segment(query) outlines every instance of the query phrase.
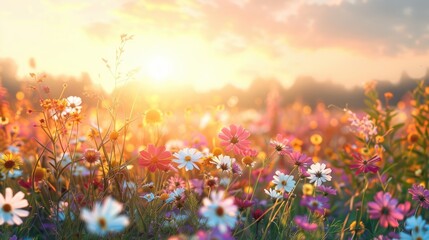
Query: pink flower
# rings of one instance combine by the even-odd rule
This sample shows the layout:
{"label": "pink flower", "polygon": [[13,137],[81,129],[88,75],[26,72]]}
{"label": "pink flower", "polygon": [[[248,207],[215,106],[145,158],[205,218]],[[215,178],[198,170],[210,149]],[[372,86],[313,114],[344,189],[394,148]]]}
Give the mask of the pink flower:
{"label": "pink flower", "polygon": [[369,172],[376,173],[379,169],[379,167],[374,163],[381,161],[381,158],[377,155],[374,156],[367,160],[368,159],[363,159],[362,155],[358,153],[354,153],[352,154],[356,162],[355,164],[350,165],[350,168],[353,169],[357,169],[356,172],[356,174],[365,173]]}
{"label": "pink flower", "polygon": [[148,167],[149,171],[154,172],[155,172],[156,169],[165,170],[165,171],[170,169],[170,165],[172,154],[168,151],[166,151],[164,146],[158,147],[154,146],[153,144],[149,144],[146,150],[140,151],[141,158],[140,156],[139,160],[139,164],[144,167]]}
{"label": "pink flower", "polygon": [[379,219],[381,227],[387,228],[389,225],[393,227],[398,227],[399,225],[398,220],[402,220],[404,217],[403,213],[397,208],[398,203],[397,199],[391,197],[390,193],[384,193],[381,191],[376,194],[373,202],[369,202],[368,205],[369,208],[368,211],[370,219]]}
{"label": "pink flower", "polygon": [[300,203],[301,205],[306,207],[312,211],[320,214],[324,214],[325,213],[325,209],[329,209],[329,207],[330,207],[328,202],[329,200],[327,197],[323,196],[315,196],[317,197],[309,196],[305,196],[301,199]]}
{"label": "pink flower", "polygon": [[301,173],[302,172],[306,172],[306,169],[313,163],[313,159],[310,157],[309,157],[306,155],[299,152],[294,151],[290,153],[289,154],[290,159],[294,162],[294,165],[298,167]]}
{"label": "pink flower", "polygon": [[313,231],[317,229],[318,225],[315,223],[309,223],[308,218],[307,216],[295,216],[294,219],[295,224],[299,227],[306,231]]}
{"label": "pink flower", "polygon": [[285,138],[282,134],[277,134],[276,139],[271,139],[270,141],[270,145],[275,148],[276,151],[281,155],[285,155],[291,152],[292,150],[292,148],[288,145],[289,143],[289,139]]}
{"label": "pink flower", "polygon": [[407,191],[412,195],[412,199],[417,201],[420,205],[422,207],[426,209],[429,208],[429,190],[425,189],[424,187],[420,185],[415,184]]}
{"label": "pink flower", "polygon": [[248,148],[250,147],[250,141],[246,139],[250,136],[250,135],[249,131],[240,126],[232,125],[231,124],[229,128],[224,127],[218,135],[221,140],[221,145],[225,147],[226,151],[234,151],[235,154],[240,154]]}

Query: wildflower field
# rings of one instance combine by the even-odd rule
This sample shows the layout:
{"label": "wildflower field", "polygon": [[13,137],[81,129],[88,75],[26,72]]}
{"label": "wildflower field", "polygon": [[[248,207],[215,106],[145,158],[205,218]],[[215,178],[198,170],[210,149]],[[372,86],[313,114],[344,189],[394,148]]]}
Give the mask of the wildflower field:
{"label": "wildflower field", "polygon": [[[106,97],[96,94],[68,95],[68,86],[64,85],[57,95],[45,84],[46,76],[31,72],[27,81],[16,95],[10,95],[7,88],[1,88],[0,189],[0,230],[2,239],[259,239],[429,239],[429,158],[429,87],[423,82],[416,82],[414,90],[397,103],[391,104],[392,92],[378,93],[376,83],[367,84],[365,88],[365,109],[354,109],[346,103],[342,106],[332,106],[328,103],[320,103],[313,107],[298,102],[282,105],[271,99],[262,110],[240,109],[231,104],[198,105],[198,99],[187,109],[141,103],[125,91],[116,91]],[[119,72],[124,43],[131,38],[124,34],[114,62],[105,61],[108,71],[112,73],[113,81],[122,83],[130,75]]]}

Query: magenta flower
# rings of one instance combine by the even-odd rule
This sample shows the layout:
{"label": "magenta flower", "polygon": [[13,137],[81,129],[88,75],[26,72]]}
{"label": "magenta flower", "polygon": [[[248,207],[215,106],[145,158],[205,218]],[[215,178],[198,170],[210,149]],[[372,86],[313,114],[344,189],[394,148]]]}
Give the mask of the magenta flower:
{"label": "magenta flower", "polygon": [[250,135],[249,131],[240,126],[232,125],[231,124],[229,128],[224,127],[218,135],[221,140],[221,145],[225,147],[226,152],[233,151],[235,154],[240,155],[244,151],[250,147],[250,141],[246,139],[250,136]]}
{"label": "magenta flower", "polygon": [[289,139],[285,138],[282,134],[277,134],[276,139],[271,139],[270,141],[270,145],[275,148],[276,151],[281,155],[285,155],[289,153],[290,153],[292,148],[288,145],[289,143]]}
{"label": "magenta flower", "polygon": [[350,166],[351,169],[356,169],[356,174],[365,173],[369,172],[376,173],[379,169],[379,167],[374,163],[381,161],[381,158],[377,155],[375,155],[369,159],[364,159],[362,155],[358,153],[354,153],[352,154],[356,163],[351,165]]}
{"label": "magenta flower", "polygon": [[420,205],[422,207],[426,209],[429,208],[429,190],[425,189],[424,187],[420,185],[415,184],[407,191],[412,195],[412,199],[417,201]]}
{"label": "magenta flower", "polygon": [[373,202],[368,202],[368,211],[370,219],[379,219],[380,225],[386,229],[389,225],[393,227],[398,227],[399,225],[398,220],[402,220],[404,217],[403,213],[397,208],[398,203],[397,199],[391,197],[390,193],[384,193],[381,191],[376,194]]}
{"label": "magenta flower", "polygon": [[322,186],[318,186],[317,189],[319,191],[325,196],[330,195],[335,195],[337,194],[336,190],[331,187],[327,186],[320,185]]}
{"label": "magenta flower", "polygon": [[293,151],[294,152],[290,153],[289,154],[290,159],[294,162],[294,165],[298,167],[301,173],[302,172],[306,172],[306,170],[313,162],[312,158],[306,155],[299,152]]}
{"label": "magenta flower", "polygon": [[235,197],[234,199],[234,203],[239,209],[239,211],[243,211],[248,208],[252,206],[253,204],[253,202],[249,200],[245,199],[242,199],[238,197]]}
{"label": "magenta flower", "polygon": [[309,223],[308,218],[307,216],[295,216],[294,219],[295,224],[299,227],[306,231],[313,231],[317,229],[318,225],[315,223]]}
{"label": "magenta flower", "polygon": [[306,207],[312,211],[320,214],[324,214],[325,210],[329,208],[329,202],[328,204],[329,199],[327,197],[323,196],[315,196],[317,197],[309,196],[305,196],[301,199],[300,203],[301,205]]}

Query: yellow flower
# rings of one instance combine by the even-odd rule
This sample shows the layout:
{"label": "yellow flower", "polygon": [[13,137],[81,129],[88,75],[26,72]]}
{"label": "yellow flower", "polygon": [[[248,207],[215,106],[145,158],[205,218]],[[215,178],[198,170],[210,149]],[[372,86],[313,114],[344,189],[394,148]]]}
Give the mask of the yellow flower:
{"label": "yellow flower", "polygon": [[218,147],[214,147],[212,151],[212,153],[214,156],[218,156],[222,154],[223,154],[223,150],[222,149]]}
{"label": "yellow flower", "polygon": [[303,185],[303,194],[308,196],[312,195],[314,190],[314,186],[311,184],[307,183]]}
{"label": "yellow flower", "polygon": [[322,143],[323,139],[321,135],[317,134],[313,134],[310,138],[311,143],[315,145],[320,145]]}
{"label": "yellow flower", "polygon": [[162,112],[160,110],[156,109],[150,109],[146,111],[144,115],[144,122],[146,125],[149,124],[158,124],[162,122],[163,118]]}
{"label": "yellow flower", "polygon": [[[353,234],[362,235],[364,233],[365,229],[365,227],[362,221],[361,220],[358,228],[356,228],[356,221],[353,221],[350,225],[350,230],[352,233]],[[356,232],[357,229],[357,234]]]}
{"label": "yellow flower", "polygon": [[0,171],[4,173],[8,173],[9,172],[14,173],[12,172],[16,169],[17,171],[23,164],[22,160],[19,156],[12,153],[5,153],[0,155]]}

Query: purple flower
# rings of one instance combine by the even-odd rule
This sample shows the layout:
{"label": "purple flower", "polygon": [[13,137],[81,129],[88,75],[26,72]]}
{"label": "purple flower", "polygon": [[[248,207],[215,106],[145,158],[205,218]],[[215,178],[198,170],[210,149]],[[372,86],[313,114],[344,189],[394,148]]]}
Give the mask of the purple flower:
{"label": "purple flower", "polygon": [[318,186],[317,189],[318,191],[322,192],[324,196],[331,195],[335,195],[337,194],[336,190],[329,186],[328,186],[320,185],[322,186]]}
{"label": "purple flower", "polygon": [[370,219],[379,219],[380,225],[386,229],[389,225],[393,227],[398,227],[399,225],[398,220],[402,220],[404,217],[403,213],[397,208],[398,200],[394,198],[393,199],[389,193],[384,193],[381,191],[376,194],[373,202],[368,202],[368,210]]}
{"label": "purple flower", "polygon": [[329,208],[329,202],[328,204],[329,199],[327,197],[323,196],[315,196],[317,197],[309,196],[304,196],[301,200],[300,204],[306,207],[312,211],[320,214],[324,214],[325,210]]}
{"label": "purple flower", "polygon": [[362,155],[358,153],[354,153],[352,154],[356,163],[351,165],[350,166],[351,169],[356,169],[356,174],[365,173],[369,172],[376,173],[379,169],[379,167],[374,163],[381,161],[381,158],[377,155],[375,155],[369,159],[364,159]]}
{"label": "purple flower", "polygon": [[425,189],[424,187],[420,185],[414,184],[409,190],[408,192],[412,195],[412,199],[417,201],[420,205],[422,207],[426,209],[429,208],[429,190]]}
{"label": "purple flower", "polygon": [[247,208],[253,205],[253,202],[249,200],[245,199],[240,199],[242,198],[235,197],[234,199],[234,203],[239,209],[239,211],[243,211]]}
{"label": "purple flower", "polygon": [[308,218],[307,216],[295,216],[294,219],[295,224],[299,227],[306,231],[313,231],[317,229],[318,227],[319,226],[315,223],[309,223]]}
{"label": "purple flower", "polygon": [[306,170],[313,162],[312,158],[306,155],[295,151],[289,154],[290,159],[294,162],[294,165],[298,167],[301,173],[302,172],[306,172]]}
{"label": "purple flower", "polygon": [[199,230],[196,234],[196,239],[201,240],[208,240],[217,239],[230,240],[234,240],[234,238],[231,234],[230,231],[222,232],[217,228],[215,228],[211,231],[207,231],[207,232]]}

